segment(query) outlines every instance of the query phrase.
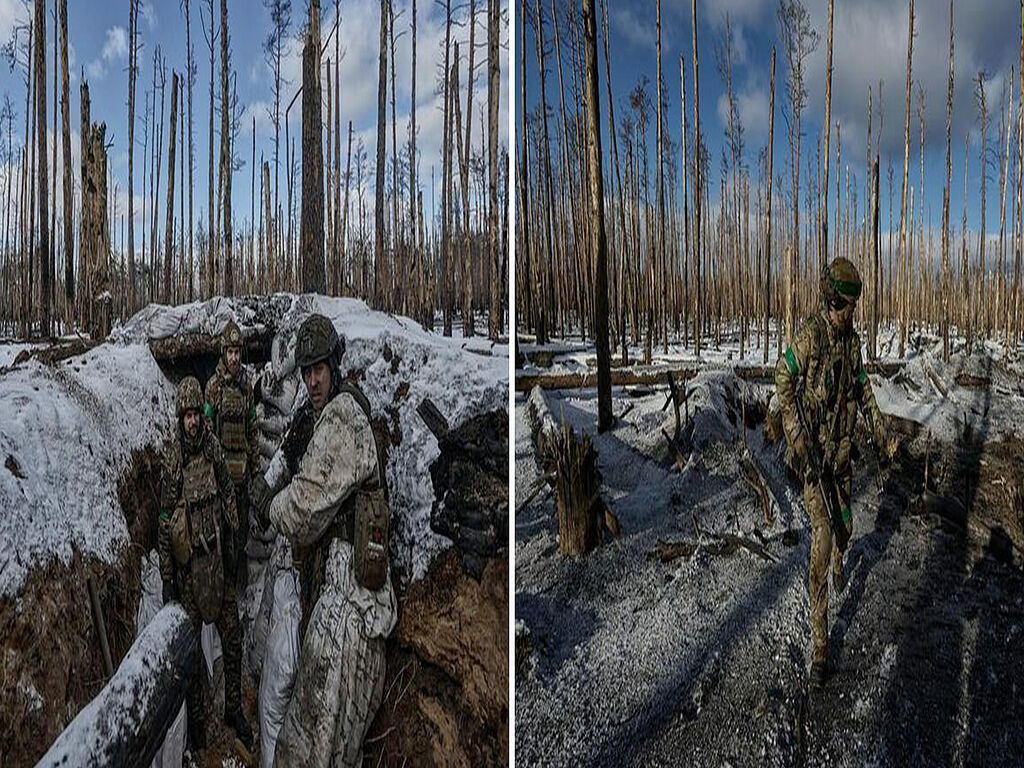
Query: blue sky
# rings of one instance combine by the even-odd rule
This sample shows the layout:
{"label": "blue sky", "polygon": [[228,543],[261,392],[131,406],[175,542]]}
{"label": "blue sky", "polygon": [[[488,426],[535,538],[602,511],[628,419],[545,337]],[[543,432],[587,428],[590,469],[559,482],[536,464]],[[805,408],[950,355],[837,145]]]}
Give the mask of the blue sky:
{"label": "blue sky", "polygon": [[[124,210],[127,179],[127,55],[128,1],[68,0],[72,146],[76,183],[79,165],[79,85],[82,71],[90,84],[93,121],[106,121],[111,165]],[[256,159],[263,153],[273,169],[273,126],[266,110],[272,105],[272,74],[261,47],[271,27],[269,11],[257,0],[228,0],[232,68],[236,69],[239,107],[242,113],[235,151],[246,165],[235,173],[232,194],[236,225],[249,219],[254,116],[256,121]],[[341,125],[344,136],[348,119],[353,121],[354,144],[363,138],[371,175],[376,142],[376,111],[380,1],[376,0],[342,0],[341,5],[340,48]],[[440,179],[443,100],[434,92],[443,59],[444,9],[431,0],[418,0],[416,85],[419,170],[425,213],[431,210],[430,174],[433,165]],[[134,190],[137,228],[141,222],[143,116],[146,94],[153,86],[153,53],[158,44],[168,63],[164,120],[168,124],[172,68],[183,74],[186,66],[185,18],[178,0],[145,0],[139,23],[140,49],[136,101]],[[195,158],[193,211],[196,222],[206,218],[210,64],[200,16],[206,16],[206,2],[191,1],[191,33],[197,69],[193,98]],[[399,146],[407,140],[411,77],[411,0],[396,0],[397,114]],[[486,0],[478,0],[472,142],[475,152],[481,146],[481,109],[486,116]],[[281,68],[290,84],[283,87],[282,112],[301,83],[301,45],[294,40],[306,17],[306,1],[293,0],[290,46]],[[12,73],[5,64],[0,69],[0,101],[8,93],[16,111],[15,145],[24,130],[25,91],[23,70]],[[499,144],[508,145],[508,27],[504,24],[501,34],[501,108],[499,118]],[[0,43],[8,40],[16,23],[27,18],[30,10],[22,0],[0,0]],[[459,3],[454,39],[461,41],[461,100],[465,112],[468,37],[468,3]],[[47,1],[47,78],[54,78],[52,0]],[[300,150],[301,97],[291,110],[291,136]],[[334,2],[322,0],[324,39],[335,25]],[[280,182],[281,205],[285,200],[284,128],[282,123]],[[166,129],[160,207],[166,199]],[[47,117],[53,127],[52,93],[48,90]],[[367,192],[372,198],[372,177],[363,172]],[[335,59],[333,38],[323,58]],[[180,211],[181,186],[176,187],[175,208]],[[388,104],[388,151],[390,156],[390,96]],[[347,151],[343,141],[341,159],[343,173]],[[215,20],[219,22],[219,0],[215,0]],[[219,117],[215,119],[215,131],[219,133]],[[217,57],[219,93],[219,43]]]}
{"label": "blue sky", "polygon": [[[903,135],[908,3],[883,0],[843,0],[835,3],[832,96],[832,160],[830,166],[830,230],[834,232],[836,120],[841,122],[843,181],[847,164],[858,185],[858,209],[863,213],[866,158],[868,85],[872,86],[874,106],[873,142],[879,141],[879,80],[883,80],[884,118],[880,161],[881,230],[888,230],[887,158],[892,157],[894,177],[894,227],[898,227]],[[717,199],[721,149],[727,125],[725,84],[715,65],[715,46],[724,39],[726,14],[730,17],[734,65],[733,75],[746,142],[745,162],[756,180],[757,154],[768,142],[770,49],[777,46],[774,142],[774,172],[788,181],[787,127],[783,115],[787,69],[777,18],[778,0],[697,0],[701,128],[712,159],[711,198]],[[1020,5],[1010,0],[956,0],[950,225],[960,230],[964,188],[964,142],[969,135],[968,228],[977,233],[980,220],[980,124],[974,96],[976,74],[984,72],[990,115],[989,150],[996,144],[999,103],[1019,55]],[[925,220],[940,228],[945,167],[946,84],[948,76],[949,4],[943,0],[916,0],[913,77],[925,91]],[[628,110],[628,95],[641,76],[647,76],[652,103],[656,98],[656,1],[608,0],[613,88],[616,121]],[[690,0],[662,0],[662,65],[667,95],[667,131],[678,147],[680,132],[679,55],[686,55],[687,119],[692,142],[692,68]],[[805,158],[814,156],[816,140],[823,134],[828,0],[805,0],[812,26],[820,34],[819,48],[806,59],[808,101],[803,118]],[[987,231],[990,237],[999,225],[998,159],[991,155],[987,191]],[[533,28],[527,25],[527,107],[534,110],[540,96]],[[910,186],[921,186],[916,83],[911,106]],[[553,50],[546,62],[548,108],[558,103],[558,85]],[[598,51],[602,111],[606,98],[602,33],[599,28]],[[546,20],[545,37],[551,46],[550,0],[542,0]],[[611,155],[604,110],[601,115],[605,161]],[[567,11],[563,0],[555,0],[564,37]],[[806,160],[801,175],[801,203],[807,186]],[[648,145],[653,156],[655,130],[652,118]],[[561,52],[568,84],[567,43]],[[516,0],[516,22],[521,23],[522,3]],[[516,105],[517,132],[521,125],[521,103]],[[526,9],[532,15],[536,5],[530,0]],[[516,77],[522,72],[517,58]]]}

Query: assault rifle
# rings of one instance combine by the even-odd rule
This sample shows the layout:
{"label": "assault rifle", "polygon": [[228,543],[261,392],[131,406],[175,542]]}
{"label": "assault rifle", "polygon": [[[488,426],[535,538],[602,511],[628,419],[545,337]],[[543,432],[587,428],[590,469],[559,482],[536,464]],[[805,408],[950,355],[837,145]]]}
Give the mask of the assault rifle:
{"label": "assault rifle", "polygon": [[809,425],[802,403],[802,387],[798,387],[794,394],[794,402],[801,429],[805,435],[808,443],[807,456],[811,471],[814,473],[839,550],[843,550],[849,538],[849,534],[840,512],[835,494],[834,482],[827,485],[824,476],[824,459],[822,450]]}

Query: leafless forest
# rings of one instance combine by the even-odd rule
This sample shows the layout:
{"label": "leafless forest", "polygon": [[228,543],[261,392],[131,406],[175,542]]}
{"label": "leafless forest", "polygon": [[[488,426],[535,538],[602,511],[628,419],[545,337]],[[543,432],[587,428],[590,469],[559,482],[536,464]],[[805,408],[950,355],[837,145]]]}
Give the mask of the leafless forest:
{"label": "leafless forest", "polygon": [[[1018,22],[1021,30],[1020,59],[995,104],[987,96],[985,72],[977,72],[973,93],[953,93],[957,9],[949,2],[949,78],[946,92],[945,179],[941,223],[927,221],[925,210],[925,94],[916,78],[914,34],[907,39],[905,84],[883,84],[864,83],[866,135],[851,136],[831,117],[832,1],[828,5],[828,29],[815,29],[801,0],[779,0],[776,11],[778,47],[763,64],[771,77],[768,145],[747,147],[733,80],[735,57],[727,18],[711,63],[698,58],[698,2],[690,0],[692,40],[662,40],[662,2],[648,5],[657,29],[657,82],[637,81],[624,115],[611,88],[612,72],[631,63],[609,49],[609,0],[600,0],[591,30],[584,23],[589,0],[581,4],[559,0],[525,0],[519,4],[519,118],[516,165],[517,324],[541,342],[574,334],[600,342],[598,301],[608,296],[609,344],[624,365],[629,362],[629,345],[643,344],[644,362],[650,362],[652,351],[676,341],[697,352],[737,336],[741,357],[780,348],[818,302],[818,279],[823,263],[839,255],[851,259],[861,271],[865,289],[856,316],[870,357],[876,357],[878,329],[895,328],[899,358],[917,330],[940,334],[947,360],[951,334],[965,340],[967,353],[979,338],[997,339],[1016,350],[1022,337],[1021,274],[1021,198],[1024,83],[1024,4]],[[699,68],[711,64],[723,81],[729,122],[720,158],[710,156],[706,132],[720,130],[695,85]],[[820,45],[826,46],[827,65],[823,133],[807,133],[807,58]],[[969,230],[966,193],[959,228],[949,191],[950,177],[959,167],[974,206],[980,189],[980,231]],[[950,132],[954,99],[969,100],[976,112],[981,148]],[[883,121],[902,121],[902,153],[882,154],[879,139]],[[669,93],[680,111],[682,132],[668,136],[663,108]],[[596,161],[602,186],[600,216],[586,179]],[[527,92],[526,58],[536,59],[540,92]],[[600,110],[588,114],[585,84],[593,73],[599,76],[593,94]],[[999,212],[998,239],[985,229],[986,212],[995,204]],[[774,158],[774,132],[785,131],[789,152]],[[607,238],[607,281],[602,279],[600,238]],[[906,11],[914,30],[915,6],[909,0]],[[592,73],[586,62],[590,50],[596,52]],[[587,154],[597,139],[598,155]],[[527,48],[528,27],[535,43]]]}
{"label": "leafless forest", "polygon": [[[80,84],[81,165],[65,161],[59,180],[57,154],[71,159],[68,56],[67,0],[36,0],[3,48],[8,63],[24,84],[24,96],[6,92],[0,114],[4,207],[0,264],[0,334],[39,339],[82,330],[97,337],[150,302],[180,303],[222,295],[299,291],[360,297],[373,308],[410,315],[432,330],[438,318],[448,336],[457,316],[466,335],[484,332],[497,339],[507,307],[507,172],[507,148],[499,146],[500,58],[507,55],[507,12],[498,0],[441,1],[396,12],[391,0],[381,0],[376,143],[353,142],[352,122],[339,107],[344,89],[337,64],[344,53],[336,25],[323,26],[321,18],[339,19],[339,0],[330,15],[314,0],[294,9],[288,0],[265,0],[272,26],[259,32],[272,79],[272,155],[256,157],[255,120],[252,147],[239,140],[244,106],[237,97],[239,66],[231,54],[233,33],[226,0],[180,0],[187,38],[183,61],[170,60],[139,29],[140,0],[127,0],[128,67],[116,87],[125,89],[126,114],[99,115],[91,110],[89,84],[84,74]],[[444,65],[434,79],[443,109],[442,157],[424,157],[417,147],[415,75],[417,16],[434,8],[445,14]],[[290,37],[302,45],[302,82],[283,80],[280,61]],[[396,80],[412,78],[412,102],[407,125],[396,121]],[[395,40],[406,34],[412,39],[412,71],[395,72]],[[113,152],[124,149],[128,159],[127,189],[119,188],[108,166]],[[248,183],[252,197],[248,211],[232,205],[233,186]],[[195,125],[193,105],[209,98],[209,125]],[[209,195],[202,201],[193,192],[205,158]],[[208,130],[208,158],[196,156],[196,131]],[[467,59],[471,78],[459,83],[459,62]],[[60,68],[48,94],[47,67]],[[474,313],[487,317],[487,330],[474,326]]]}

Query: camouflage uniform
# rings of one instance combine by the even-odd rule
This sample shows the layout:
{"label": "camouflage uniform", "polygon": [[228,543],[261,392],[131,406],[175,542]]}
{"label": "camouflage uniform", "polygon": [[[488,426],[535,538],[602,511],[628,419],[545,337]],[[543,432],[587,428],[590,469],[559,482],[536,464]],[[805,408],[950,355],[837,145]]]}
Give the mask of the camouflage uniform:
{"label": "camouflage uniform", "polygon": [[235,322],[229,322],[222,333],[221,344],[222,355],[213,374],[207,382],[203,410],[209,425],[221,444],[234,487],[235,500],[239,522],[236,541],[237,563],[236,581],[239,592],[244,592],[247,581],[247,564],[245,551],[249,530],[249,506],[248,483],[251,475],[258,467],[258,445],[253,387],[244,365],[240,363],[238,372],[234,375],[229,372],[226,360],[226,351],[229,346],[241,347],[241,333]]}
{"label": "camouflage uniform", "polygon": [[853,265],[845,259],[837,259],[826,272],[822,286],[826,301],[798,332],[776,366],[775,380],[784,431],[788,445],[787,460],[803,481],[803,497],[812,527],[809,584],[814,663],[823,663],[827,657],[828,607],[827,572],[832,557],[835,586],[842,590],[842,552],[837,541],[833,558],[833,534],[824,500],[815,477],[811,475],[807,457],[810,441],[803,435],[795,405],[795,397],[800,396],[809,427],[822,451],[822,466],[826,489],[834,489],[833,503],[840,509],[847,536],[853,531],[850,504],[852,481],[850,457],[858,409],[864,414],[877,446],[884,446],[885,422],[878,408],[862,361],[859,335],[851,328],[835,327],[827,316],[829,300],[856,300],[860,292],[860,280]]}
{"label": "camouflage uniform", "polygon": [[[188,377],[178,387],[178,436],[164,457],[161,482],[158,540],[161,576],[172,597],[177,596],[192,622],[198,639],[203,622],[215,624],[222,638],[225,676],[225,721],[234,726],[243,741],[252,737],[241,711],[241,635],[234,581],[228,577],[234,556],[234,545],[238,523],[232,479],[220,444],[200,417],[197,437],[190,438],[184,428],[183,417],[188,410],[200,411],[202,396],[198,381],[193,377]],[[190,739],[194,747],[203,747],[205,714],[203,703],[203,680],[206,673],[202,652],[196,654],[194,674],[187,694],[187,704]]]}
{"label": "camouflage uniform", "polygon": [[369,402],[357,388],[341,381],[339,369],[342,345],[328,319],[314,314],[301,327],[296,358],[301,368],[326,360],[331,365],[331,395],[321,411],[307,414],[313,426],[298,456],[284,473],[287,484],[269,502],[269,519],[290,541],[302,584],[303,628],[301,654],[293,692],[275,748],[275,766],[360,766],[363,738],[382,699],[385,668],[385,639],[397,622],[397,605],[387,568],[387,506],[383,464],[369,418]]}

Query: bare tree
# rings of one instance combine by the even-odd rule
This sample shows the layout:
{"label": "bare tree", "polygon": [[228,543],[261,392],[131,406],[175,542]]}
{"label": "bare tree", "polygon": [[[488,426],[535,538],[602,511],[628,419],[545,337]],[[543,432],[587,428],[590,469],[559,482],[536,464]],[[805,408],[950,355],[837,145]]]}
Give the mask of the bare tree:
{"label": "bare tree", "polygon": [[68,41],[67,34],[67,0],[59,1],[61,90],[62,149],[63,157],[63,243],[65,263],[65,296],[67,303],[66,319],[70,329],[73,316],[74,286],[74,250],[73,203],[74,197],[72,171],[69,104]]}
{"label": "bare tree", "polygon": [[314,0],[310,5],[310,16],[303,51],[302,124],[302,200],[300,226],[302,291],[326,293],[326,284],[323,244],[323,170],[320,75],[319,64],[320,52],[319,1]]}
{"label": "bare tree", "polygon": [[172,282],[172,268],[174,221],[173,217],[174,203],[175,160],[178,101],[178,74],[172,70],[170,130],[168,144],[168,175],[167,208],[165,231],[163,301],[168,304],[174,303],[174,296]]}
{"label": "bare tree", "polygon": [[820,35],[810,26],[810,17],[801,0],[780,0],[778,12],[783,46],[786,54],[789,73],[787,92],[790,109],[782,111],[789,130],[793,216],[792,241],[787,251],[786,298],[786,341],[790,344],[796,331],[797,313],[795,289],[800,260],[799,200],[800,170],[801,118],[807,99],[804,76],[804,61],[817,47]]}
{"label": "bare tree", "polygon": [[[899,244],[899,254],[900,264],[905,266],[907,255],[907,228],[906,224],[907,186],[909,159],[910,102],[911,96],[912,68],[913,31],[914,23],[914,1],[910,0],[909,7],[908,50],[906,73],[904,151],[900,219]],[[899,339],[899,357],[903,356],[906,331],[902,311]]]}
{"label": "bare tree", "polygon": [[954,81],[954,13],[953,0],[950,0],[950,27],[949,72],[947,90],[946,145],[945,184],[943,194],[942,230],[942,270],[941,274],[942,292],[942,310],[941,331],[943,339],[943,362],[949,362],[949,304],[948,300],[949,280],[949,202],[951,170],[951,127]]}
{"label": "bare tree", "polygon": [[499,35],[501,14],[500,3],[496,0],[488,0],[488,97],[489,127],[488,136],[489,194],[488,221],[491,261],[490,266],[489,339],[496,342],[500,336],[502,312],[500,289],[501,260],[502,247],[499,241],[498,224],[500,213],[498,201],[498,124],[500,89]]}
{"label": "bare tree", "polygon": [[[387,31],[390,0],[381,0],[378,96],[375,197],[374,217],[375,231],[375,245],[374,249],[375,269],[378,279],[387,277],[385,263],[386,258],[384,236],[384,193],[386,137],[387,45]],[[382,303],[383,295],[377,292],[377,304]]]}

